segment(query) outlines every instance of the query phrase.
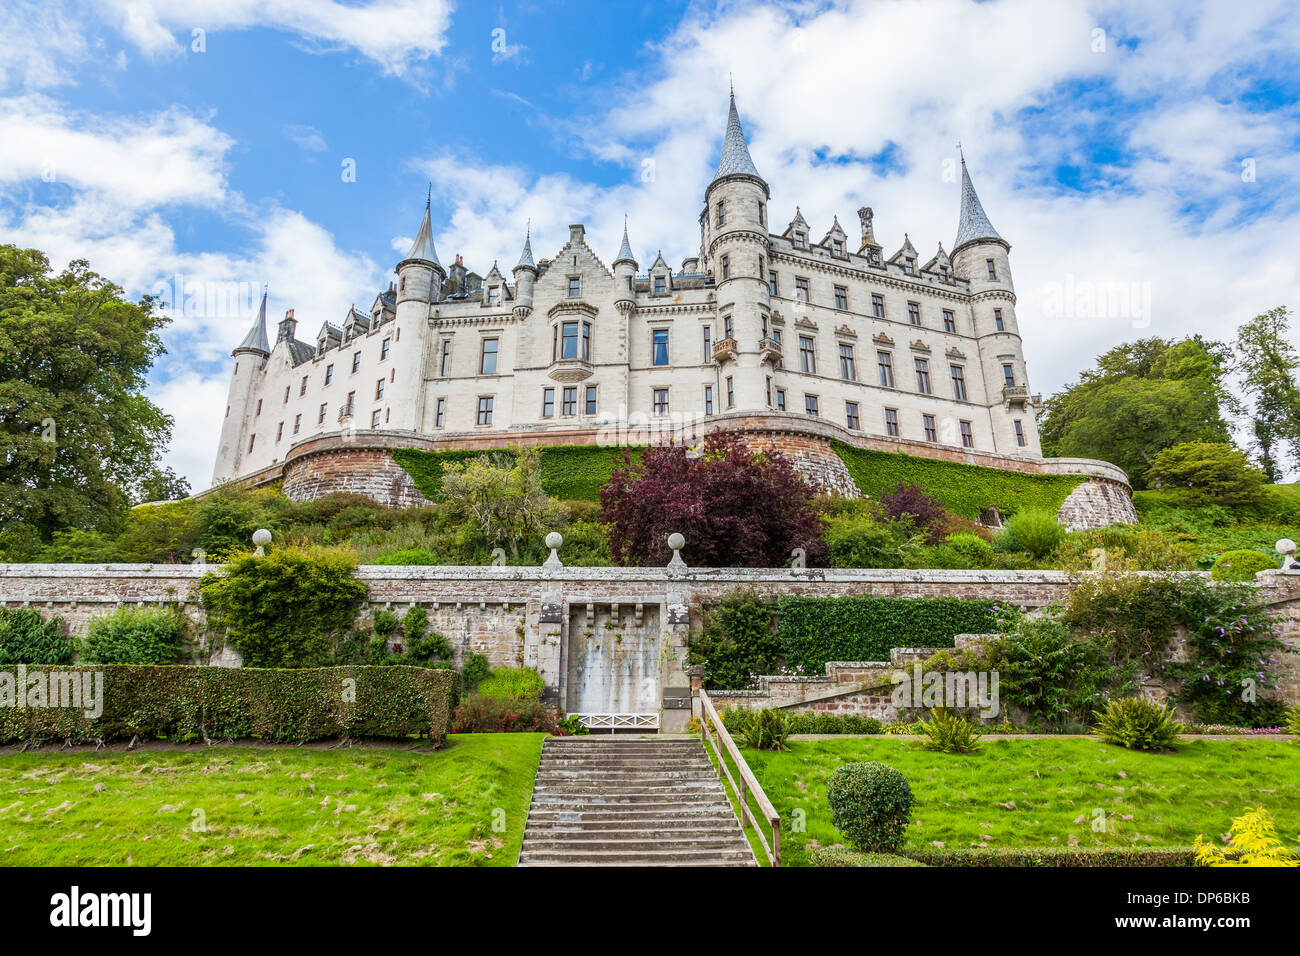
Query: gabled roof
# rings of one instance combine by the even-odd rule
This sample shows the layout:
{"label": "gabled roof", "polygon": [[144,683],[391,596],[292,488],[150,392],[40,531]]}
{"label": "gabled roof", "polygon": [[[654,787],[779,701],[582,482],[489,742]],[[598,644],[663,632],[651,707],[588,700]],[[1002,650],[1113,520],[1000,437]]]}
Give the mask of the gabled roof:
{"label": "gabled roof", "polygon": [[894,255],[890,257],[890,262],[900,261],[906,259],[916,259],[918,254],[917,251],[910,241],[910,237],[905,232],[905,240],[904,244]]}
{"label": "gabled roof", "polygon": [[269,356],[270,346],[266,328],[267,293],[264,289],[258,313],[251,328],[234,352],[243,351],[257,351]]}
{"label": "gabled roof", "polygon": [[954,254],[967,243],[983,240],[995,241],[1009,246],[991,224],[974,189],[963,156],[962,163],[962,182],[961,201],[958,232],[954,244]]}
{"label": "gabled roof", "polygon": [[296,367],[308,361],[312,360],[315,356],[315,348],[306,343],[293,339],[288,342],[292,364]]}
{"label": "gabled roof", "polygon": [[938,250],[934,257],[923,267],[923,271],[930,272],[938,272],[940,266],[947,266],[951,272],[951,262],[940,241],[938,246]]}
{"label": "gabled roof", "polygon": [[740,175],[750,176],[762,180],[751,158],[740,122],[733,91],[730,98],[730,107],[721,158],[712,182],[716,182],[729,176]]}

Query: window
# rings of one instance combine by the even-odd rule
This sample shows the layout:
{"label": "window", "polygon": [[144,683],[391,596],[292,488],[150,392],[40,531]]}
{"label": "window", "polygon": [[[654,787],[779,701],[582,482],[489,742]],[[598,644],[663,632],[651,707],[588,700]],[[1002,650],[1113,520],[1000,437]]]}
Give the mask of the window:
{"label": "window", "polygon": [[372,413],[371,424],[371,428],[377,428],[381,422],[381,410],[374,410]]}
{"label": "window", "polygon": [[885,316],[885,308],[883,296],[879,294],[871,294],[872,310],[873,317],[882,318]]}
{"label": "window", "polygon": [[923,414],[923,424],[924,436],[926,441],[937,442],[937,430],[934,416],[930,414]]}
{"label": "window", "polygon": [[570,386],[564,388],[562,392],[562,397],[561,414],[566,417],[575,416],[577,413],[577,386]]}
{"label": "window", "polygon": [[391,349],[391,345],[392,341],[391,337],[385,337],[381,343],[381,360],[386,360],[389,356]]}
{"label": "window", "polygon": [[843,286],[834,286],[834,292],[835,308],[841,310],[848,310],[847,293],[847,289]]}
{"label": "window", "polygon": [[666,388],[655,388],[652,393],[653,399],[653,410],[655,415],[660,416],[666,416],[669,411],[669,390]]}
{"label": "window", "polygon": [[327,403],[322,403],[319,408],[318,420],[318,424],[322,423],[325,421],[327,413]]}
{"label": "window", "polygon": [[795,277],[795,298],[800,301],[806,302],[810,301],[809,290],[809,282],[807,278]]}
{"label": "window", "polygon": [[666,293],[666,277],[662,275],[657,275],[654,279],[654,292],[657,294],[662,294]]}
{"label": "window", "polygon": [[960,401],[967,401],[967,392],[964,380],[964,370],[963,366],[957,365],[951,365],[950,368],[954,398]]}
{"label": "window", "polygon": [[375,400],[379,400],[383,398],[385,382],[385,379],[382,378],[376,381]]}
{"label": "window", "polygon": [[925,394],[931,394],[931,389],[930,376],[928,366],[928,360],[921,358],[914,358],[914,365],[915,368],[918,392]]}
{"label": "window", "polygon": [[597,386],[588,384],[585,388],[585,415],[595,415],[597,411]]}
{"label": "window", "polygon": [[774,342],[779,346],[782,340],[781,330],[774,328],[771,333],[771,336]]}
{"label": "window", "polygon": [[801,371],[805,373],[812,374],[816,374],[816,365],[815,358],[814,341],[811,337],[805,336],[799,336],[799,343]]}
{"label": "window", "polygon": [[943,316],[944,330],[947,332],[956,332],[955,316],[951,310],[943,310],[942,314]]}
{"label": "window", "polygon": [[818,417],[818,397],[810,394],[805,394],[805,412],[807,416]]}
{"label": "window", "polygon": [[806,242],[805,234],[796,231],[793,235],[793,244],[794,248],[801,249],[805,248]]}
{"label": "window", "polygon": [[856,379],[856,375],[853,346],[842,342],[839,346],[839,353],[841,377],[845,380],[852,381]]}
{"label": "window", "polygon": [[227,404],[224,417],[227,418],[229,417],[230,406],[228,405]]}
{"label": "window", "polygon": [[579,354],[579,323],[575,321],[562,322],[560,327],[561,341],[561,350],[558,358],[565,359],[576,359]]}
{"label": "window", "polygon": [[450,373],[450,361],[452,342],[450,338],[445,338],[442,343],[440,362],[440,376],[447,377]]}
{"label": "window", "polygon": [[776,271],[769,271],[768,276],[769,294],[772,296],[778,296],[778,277]]}
{"label": "window", "polygon": [[445,427],[445,421],[447,398],[437,398],[435,420],[435,427],[440,428]]}
{"label": "window", "polygon": [[721,262],[722,276],[724,280],[730,278],[730,262],[729,255],[723,255],[721,258]]}
{"label": "window", "polygon": [[909,302],[907,309],[910,324],[918,326],[921,324],[920,313],[920,307],[918,303],[913,302]]}
{"label": "window", "polygon": [[781,388],[776,388],[776,407],[778,411],[786,412],[786,396],[785,389]]}
{"label": "window", "polygon": [[492,425],[494,398],[491,396],[483,396],[478,398],[478,402],[476,422],[479,425]]}
{"label": "window", "polygon": [[906,258],[904,261],[904,269],[907,274],[911,275],[915,274],[915,260],[912,258]]}
{"label": "window", "polygon": [[726,221],[726,214],[725,201],[719,201],[716,206],[716,226],[721,227],[725,225]]}
{"label": "window", "polygon": [[713,415],[713,387],[707,384],[704,388],[704,415]]}
{"label": "window", "polygon": [[334,364],[330,364],[326,367],[324,384],[329,386],[332,382],[334,371]]}
{"label": "window", "polygon": [[667,366],[669,362],[669,329],[657,329],[652,331],[652,364],[656,366]]}
{"label": "window", "polygon": [[301,397],[306,394],[308,383],[308,376],[302,376],[300,384],[300,391],[299,393]]}
{"label": "window", "polygon": [[282,421],[278,423],[277,430],[277,434],[276,441],[277,443],[282,440],[284,422]]}
{"label": "window", "polygon": [[703,361],[706,363],[710,362],[712,358],[711,326],[706,325],[702,327],[703,349]]}
{"label": "window", "polygon": [[1017,443],[1018,445],[1024,447],[1027,443],[1021,420],[1015,420],[1013,421]]}
{"label": "window", "polygon": [[286,386],[284,392],[283,403],[287,404],[289,400],[291,392],[291,386]]}
{"label": "window", "polygon": [[1016,383],[1015,382],[1014,369],[1012,364],[1003,364],[1004,382],[1007,387],[1014,387]]}
{"label": "window", "polygon": [[1002,310],[999,308],[994,310],[994,315],[995,329],[998,331],[1004,331],[1004,324]]}
{"label": "window", "polygon": [[727,407],[730,408],[734,407],[735,403],[733,378],[729,375],[726,379],[727,401]]}
{"label": "window", "polygon": [[891,437],[899,437],[899,429],[897,409],[887,408],[884,411],[886,434]]}
{"label": "window", "polygon": [[583,361],[589,361],[590,357],[590,335],[591,327],[589,323],[583,323],[582,330],[582,344],[581,355]]}
{"label": "window", "polygon": [[352,366],[351,370],[354,374],[359,371],[361,355],[360,351],[354,353],[352,360]]}
{"label": "window", "polygon": [[347,396],[345,408],[348,415],[353,413],[355,402],[355,391],[350,391]]}
{"label": "window", "polygon": [[949,278],[949,270],[947,266],[941,265],[939,268],[940,280],[946,282]]}
{"label": "window", "polygon": [[543,398],[541,416],[544,418],[550,418],[554,416],[555,390],[552,386],[543,389]]}
{"label": "window", "polygon": [[894,376],[892,366],[892,357],[891,353],[883,351],[877,351],[877,359],[880,385],[885,387],[894,388]]}
{"label": "window", "polygon": [[575,299],[581,295],[581,276],[570,276],[568,280],[568,296]]}
{"label": "window", "polygon": [[973,430],[971,422],[963,420],[959,423],[962,445],[967,448],[974,448]]}
{"label": "window", "polygon": [[254,447],[256,436],[255,432],[254,434],[250,435],[248,446],[248,452],[251,453]]}
{"label": "window", "polygon": [[734,330],[733,319],[731,315],[728,315],[723,318],[724,324],[724,338],[730,339],[734,339]]}
{"label": "window", "polygon": [[859,406],[857,402],[846,401],[846,424],[849,429],[856,430],[860,429],[859,412]]}
{"label": "window", "polygon": [[299,434],[301,426],[302,414],[298,413],[295,417],[293,427],[293,434]]}
{"label": "window", "polygon": [[761,198],[758,202],[758,217],[760,225],[765,225],[765,206]]}
{"label": "window", "polygon": [[988,280],[996,280],[997,276],[994,261],[993,259],[986,259],[987,274]]}
{"label": "window", "polygon": [[260,416],[262,408],[263,400],[259,398],[256,408],[255,413],[255,417]]}
{"label": "window", "polygon": [[832,255],[836,257],[843,257],[843,246],[841,241],[837,240],[832,240]]}
{"label": "window", "polygon": [[497,369],[498,347],[498,338],[487,338],[482,340],[481,351],[480,374],[487,375],[496,373]]}
{"label": "window", "polygon": [[488,288],[487,293],[487,304],[490,306],[499,306],[501,303],[501,287],[495,285]]}
{"label": "window", "polygon": [[765,377],[765,399],[768,407],[772,407],[772,377],[769,375]]}

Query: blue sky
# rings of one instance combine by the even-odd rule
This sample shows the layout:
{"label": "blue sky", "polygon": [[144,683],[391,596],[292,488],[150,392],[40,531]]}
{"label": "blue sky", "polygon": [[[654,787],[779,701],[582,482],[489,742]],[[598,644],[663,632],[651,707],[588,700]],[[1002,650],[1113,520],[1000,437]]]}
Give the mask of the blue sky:
{"label": "blue sky", "polygon": [[78,256],[134,293],[170,290],[178,274],[200,298],[238,283],[239,303],[177,310],[150,392],[178,420],[170,461],[200,489],[208,480],[233,347],[247,326],[258,289],[270,284],[272,316],[294,307],[305,337],[386,286],[432,182],[435,237],[444,262],[460,252],[477,271],[513,264],[530,218],[537,255],[548,255],[566,239],[568,222],[586,222],[591,243],[613,256],[625,213],[643,266],[661,249],[672,264],[694,253],[698,207],[719,150],[731,74],[756,163],[772,185],[772,222],[779,231],[798,206],[819,237],[835,217],[853,235],[858,205],[871,205],[888,255],[908,236],[926,257],[956,230],[955,143],[961,141],[989,217],[1010,242],[1031,384],[1045,393],[1063,386],[1107,346],[1146,335],[1230,335],[1234,325],[1276,304],[1298,305],[1300,285],[1300,15],[1286,2],[1161,4],[1040,0],[762,3],[450,3],[445,0],[16,0],[0,9],[0,239],[44,249],[58,267]]}

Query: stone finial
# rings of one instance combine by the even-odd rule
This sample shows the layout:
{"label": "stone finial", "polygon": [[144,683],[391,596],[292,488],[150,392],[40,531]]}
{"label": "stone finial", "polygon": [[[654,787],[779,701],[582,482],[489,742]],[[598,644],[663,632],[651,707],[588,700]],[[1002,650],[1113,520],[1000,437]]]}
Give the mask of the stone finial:
{"label": "stone finial", "polygon": [[1296,542],[1288,538],[1282,538],[1277,541],[1275,545],[1275,550],[1283,557],[1282,570],[1289,572],[1300,571],[1300,564],[1294,560],[1294,555],[1297,547]]}
{"label": "stone finial", "polygon": [[252,536],[252,540],[255,546],[254,556],[265,556],[265,547],[271,543],[272,539],[272,533],[266,529],[257,529]]}
{"label": "stone finial", "polygon": [[558,548],[562,546],[563,542],[563,538],[561,534],[553,531],[547,534],[544,540],[546,545],[550,550],[550,555],[545,561],[543,567],[550,568],[557,568],[563,566],[557,554]]}
{"label": "stone finial", "polygon": [[680,552],[686,543],[683,535],[679,533],[675,532],[668,536],[667,541],[668,546],[672,549],[673,555],[668,565],[668,569],[680,569],[684,570],[687,566],[681,557]]}

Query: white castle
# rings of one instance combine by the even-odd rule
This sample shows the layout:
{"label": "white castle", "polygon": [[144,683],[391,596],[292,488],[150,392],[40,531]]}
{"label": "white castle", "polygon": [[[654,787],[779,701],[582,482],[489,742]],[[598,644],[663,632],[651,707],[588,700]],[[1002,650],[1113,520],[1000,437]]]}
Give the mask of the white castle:
{"label": "white castle", "polygon": [[351,308],[339,324],[324,321],[312,342],[300,342],[292,309],[268,340],[265,296],[254,324],[237,348],[213,482],[272,475],[297,453],[329,436],[383,436],[383,447],[488,447],[516,443],[577,444],[594,442],[599,429],[619,420],[697,420],[727,428],[782,421],[794,429],[818,423],[818,434],[940,457],[964,457],[1029,471],[1042,454],[1035,422],[1040,400],[1028,389],[1007,243],[986,217],[962,159],[960,209],[955,242],[923,261],[909,239],[888,258],[874,236],[871,208],[859,209],[860,235],[855,249],[837,219],[819,240],[799,211],[780,234],[770,230],[769,189],[750,157],[733,96],[719,166],[705,192],[698,251],[674,271],[660,254],[643,273],[624,228],[622,243],[608,267],[587,243],[583,225],[570,225],[568,242],[551,257],[534,262],[530,234],[508,277],[494,263],[484,277],[468,269],[458,256],[445,268],[435,249],[428,203],[414,243],[396,267],[397,280],[376,297],[368,313]]}

